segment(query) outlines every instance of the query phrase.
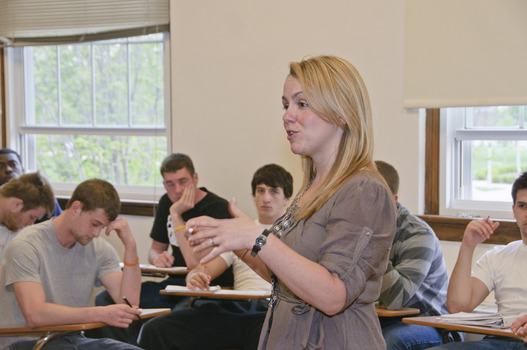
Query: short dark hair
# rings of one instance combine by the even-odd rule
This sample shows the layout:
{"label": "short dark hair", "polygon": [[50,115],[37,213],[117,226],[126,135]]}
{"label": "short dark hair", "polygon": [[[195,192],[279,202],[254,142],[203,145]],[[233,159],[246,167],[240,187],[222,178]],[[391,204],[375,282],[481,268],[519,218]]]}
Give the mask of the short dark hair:
{"label": "short dark hair", "polygon": [[106,181],[101,179],[90,179],[79,184],[75,189],[66,206],[66,210],[70,208],[74,201],[78,201],[83,204],[82,211],[87,212],[91,212],[100,208],[104,210],[109,221],[114,221],[119,214],[121,205],[119,196],[113,185]]}
{"label": "short dark hair", "polygon": [[160,168],[161,175],[165,174],[163,173],[175,172],[183,168],[185,168],[189,171],[190,175],[194,175],[195,172],[192,160],[188,155],[180,153],[174,153],[167,156],[163,161]]}
{"label": "short dark hair", "polygon": [[291,198],[293,191],[293,179],[291,174],[282,167],[276,164],[268,164],[261,167],[254,173],[253,178],[251,183],[252,187],[252,194],[254,197],[257,185],[262,184],[270,187],[277,188],[282,188],[286,198]]}
{"label": "short dark hair", "polygon": [[527,171],[521,174],[514,182],[512,188],[511,193],[513,200],[513,204],[517,203],[516,202],[517,193],[518,191],[523,189],[527,189]]}
{"label": "short dark hair", "polygon": [[391,191],[394,195],[398,194],[399,184],[400,181],[398,173],[394,167],[388,163],[380,160],[376,160],[375,164],[379,173],[383,176]]}
{"label": "short dark hair", "polygon": [[0,154],[7,154],[11,153],[16,155],[20,163],[21,164],[22,164],[22,160],[20,154],[13,150],[9,148],[1,148],[0,150]]}
{"label": "short dark hair", "polygon": [[22,200],[24,204],[22,211],[28,211],[39,207],[43,207],[48,215],[51,215],[55,207],[55,197],[51,186],[45,177],[44,177],[38,172],[21,175],[20,177],[12,179],[3,185],[0,189],[0,195],[6,198],[18,198]]}

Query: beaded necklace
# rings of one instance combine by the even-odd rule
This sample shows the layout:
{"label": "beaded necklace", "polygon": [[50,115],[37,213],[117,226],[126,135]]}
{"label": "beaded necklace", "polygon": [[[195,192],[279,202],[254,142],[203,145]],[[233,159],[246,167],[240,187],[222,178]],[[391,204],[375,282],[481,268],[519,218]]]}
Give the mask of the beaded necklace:
{"label": "beaded necklace", "polygon": [[285,213],[277,222],[273,224],[270,230],[273,234],[280,239],[284,231],[293,226],[296,221],[294,214],[297,209],[297,204],[303,195],[304,195],[311,185],[315,177],[314,175],[307,184],[305,188],[296,196],[292,203],[288,208]]}
{"label": "beaded necklace", "polygon": [[[292,203],[288,208],[283,216],[271,227],[270,231],[276,236],[280,239],[285,230],[286,230],[294,225],[296,221],[294,214],[297,209],[297,204],[303,195],[304,195],[311,185],[316,175],[314,175],[310,180],[302,191],[295,198]],[[274,313],[274,309],[276,305],[278,297],[279,287],[278,280],[274,274],[271,274],[272,290],[269,305],[271,309],[270,318],[269,316],[267,334],[270,332]]]}

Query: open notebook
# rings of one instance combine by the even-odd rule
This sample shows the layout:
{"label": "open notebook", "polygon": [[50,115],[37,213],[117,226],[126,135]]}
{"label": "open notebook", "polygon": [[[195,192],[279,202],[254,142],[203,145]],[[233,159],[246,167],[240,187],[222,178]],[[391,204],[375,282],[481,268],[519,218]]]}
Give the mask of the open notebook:
{"label": "open notebook", "polygon": [[510,328],[512,323],[520,314],[512,314],[490,313],[470,313],[460,312],[455,314],[443,315],[438,317],[440,322],[456,324],[460,324],[492,327],[499,328]]}

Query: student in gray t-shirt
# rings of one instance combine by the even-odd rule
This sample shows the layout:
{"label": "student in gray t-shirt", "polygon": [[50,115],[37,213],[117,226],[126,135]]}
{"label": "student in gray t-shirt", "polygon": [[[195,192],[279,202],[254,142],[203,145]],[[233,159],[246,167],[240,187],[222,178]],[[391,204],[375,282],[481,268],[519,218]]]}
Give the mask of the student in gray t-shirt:
{"label": "student in gray t-shirt", "polygon": [[[128,327],[140,311],[123,303],[123,296],[127,297],[133,305],[138,305],[139,299],[141,277],[135,240],[125,219],[116,219],[120,208],[120,201],[117,193],[112,185],[103,180],[93,179],[81,183],[74,192],[63,213],[57,218],[24,229],[11,242],[6,251],[3,270],[0,280],[0,307],[2,314],[0,325],[27,325],[31,327],[92,322],[103,322],[110,325],[124,328]],[[62,342],[72,344],[81,349],[137,349],[137,347],[107,339],[89,339],[80,334],[73,334],[50,341],[47,346],[60,346]],[[117,303],[104,307],[89,307],[93,286],[103,284]],[[119,269],[119,256],[107,241],[98,237],[104,226],[108,234],[114,230],[124,245],[124,270]],[[19,341],[19,338],[0,338],[0,347]],[[19,348],[21,344],[17,344],[11,348]]]}

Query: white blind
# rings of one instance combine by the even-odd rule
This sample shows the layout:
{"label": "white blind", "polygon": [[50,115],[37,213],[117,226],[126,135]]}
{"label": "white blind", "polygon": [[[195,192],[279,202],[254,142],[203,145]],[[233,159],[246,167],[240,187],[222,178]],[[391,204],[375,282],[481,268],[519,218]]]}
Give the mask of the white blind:
{"label": "white blind", "polygon": [[403,103],[406,108],[428,107],[445,107],[499,105],[527,105],[527,0],[406,0],[405,86]]}
{"label": "white blind", "polygon": [[13,46],[70,42],[92,40],[99,40],[108,38],[134,35],[129,33],[137,32],[137,35],[168,30],[169,16],[169,0],[0,0],[0,41]]}

